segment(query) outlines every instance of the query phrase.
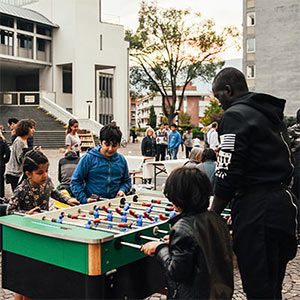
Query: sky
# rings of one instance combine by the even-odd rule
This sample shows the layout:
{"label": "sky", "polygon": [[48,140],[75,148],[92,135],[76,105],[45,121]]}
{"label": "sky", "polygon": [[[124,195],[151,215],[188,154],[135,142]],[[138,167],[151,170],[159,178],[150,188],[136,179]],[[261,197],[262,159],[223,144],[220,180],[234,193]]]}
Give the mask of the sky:
{"label": "sky", "polygon": [[[203,18],[207,19],[207,18],[215,20],[217,30],[221,30],[224,26],[237,26],[242,32],[242,0],[157,0],[159,6],[164,8],[173,7],[181,9],[189,8],[194,12],[200,12]],[[102,17],[103,21],[121,24],[128,28],[135,30],[138,25],[138,12],[140,5],[140,0],[102,0]],[[242,58],[242,51],[228,50],[224,55],[225,60],[226,59]]]}

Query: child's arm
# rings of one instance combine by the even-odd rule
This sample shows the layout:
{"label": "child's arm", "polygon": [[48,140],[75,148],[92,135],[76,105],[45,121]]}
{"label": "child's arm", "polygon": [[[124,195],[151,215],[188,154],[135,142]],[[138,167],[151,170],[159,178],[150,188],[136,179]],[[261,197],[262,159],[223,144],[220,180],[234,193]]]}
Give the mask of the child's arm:
{"label": "child's arm", "polygon": [[21,209],[21,201],[24,200],[25,195],[25,191],[20,188],[20,186],[18,186],[15,190],[13,195],[10,200],[7,209],[7,214],[12,214],[16,211],[20,211]]}
{"label": "child's arm", "polygon": [[57,190],[55,188],[51,180],[50,179],[49,185],[50,183],[51,195],[50,193],[51,198],[55,199],[56,200],[65,204],[73,205],[80,204],[76,199],[73,199],[66,196]]}
{"label": "child's arm", "polygon": [[199,250],[196,246],[194,239],[189,231],[181,227],[179,231],[172,230],[170,238],[170,245],[164,244],[159,245],[156,249],[155,254],[160,263],[163,265],[166,271],[172,280],[179,282],[187,279],[191,277],[194,271],[195,265],[195,256]]}

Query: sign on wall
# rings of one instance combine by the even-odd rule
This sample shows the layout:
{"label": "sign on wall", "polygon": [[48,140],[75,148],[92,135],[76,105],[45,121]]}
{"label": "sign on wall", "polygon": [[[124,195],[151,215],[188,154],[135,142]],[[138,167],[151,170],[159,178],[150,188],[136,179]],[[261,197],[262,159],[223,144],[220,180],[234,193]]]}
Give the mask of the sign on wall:
{"label": "sign on wall", "polygon": [[24,100],[25,103],[35,103],[35,96],[33,95],[25,95]]}
{"label": "sign on wall", "polygon": [[3,97],[3,104],[10,105],[8,104],[12,104],[12,94],[4,94]]}

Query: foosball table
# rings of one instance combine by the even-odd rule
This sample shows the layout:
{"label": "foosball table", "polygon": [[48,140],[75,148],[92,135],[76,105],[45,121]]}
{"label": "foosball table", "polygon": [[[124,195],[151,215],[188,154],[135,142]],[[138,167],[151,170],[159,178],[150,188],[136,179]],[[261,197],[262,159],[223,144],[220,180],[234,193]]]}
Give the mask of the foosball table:
{"label": "foosball table", "polygon": [[147,257],[140,251],[141,245],[149,241],[161,240],[164,235],[168,234],[169,228],[168,219],[176,215],[176,212],[162,193],[149,191],[121,198],[109,199],[49,212],[44,212],[29,216],[13,215],[0,217],[1,230],[2,266],[2,287],[34,299],[142,299],[164,288],[165,282],[163,269],[153,257]]}

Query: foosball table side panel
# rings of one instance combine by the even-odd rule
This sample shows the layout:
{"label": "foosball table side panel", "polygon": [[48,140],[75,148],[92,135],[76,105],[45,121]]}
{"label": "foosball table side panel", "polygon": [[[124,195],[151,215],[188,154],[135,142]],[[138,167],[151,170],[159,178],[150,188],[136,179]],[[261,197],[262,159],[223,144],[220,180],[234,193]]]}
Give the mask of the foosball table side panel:
{"label": "foosball table side panel", "polygon": [[2,287],[16,292],[34,299],[142,299],[166,287],[163,269],[154,258],[147,257],[119,268],[109,273],[98,276],[90,276],[52,265],[26,257],[5,251],[2,251]]}

